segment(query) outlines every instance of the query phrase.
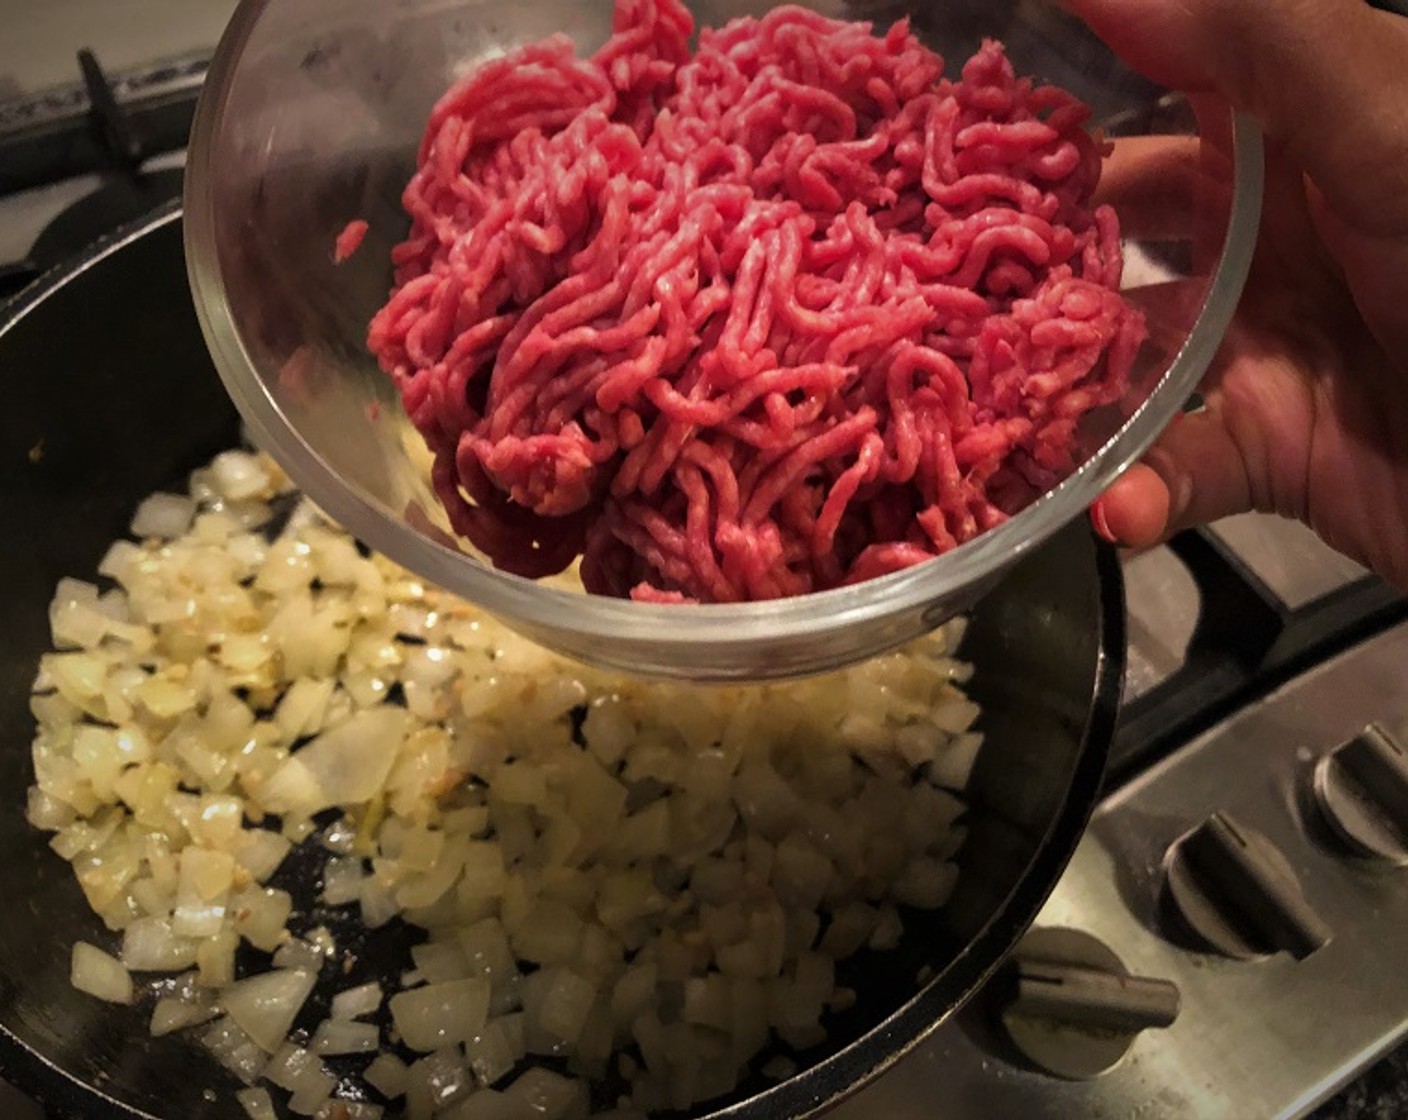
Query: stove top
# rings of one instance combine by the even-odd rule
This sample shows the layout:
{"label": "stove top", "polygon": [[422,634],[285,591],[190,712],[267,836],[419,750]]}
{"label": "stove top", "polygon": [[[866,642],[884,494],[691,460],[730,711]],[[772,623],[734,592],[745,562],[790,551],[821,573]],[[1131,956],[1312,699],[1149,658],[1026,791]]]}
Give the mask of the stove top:
{"label": "stove top", "polygon": [[[1408,912],[1408,814],[1408,752],[1396,746],[1397,793],[1354,781],[1351,793],[1393,838],[1386,855],[1339,835],[1339,822],[1321,807],[1316,777],[1356,767],[1329,753],[1359,735],[1368,719],[1400,726],[1408,714],[1408,625],[1400,624],[1314,667],[1229,717],[1106,797],[1034,929],[1015,985],[998,984],[884,1078],[835,1113],[837,1119],[930,1117],[942,1085],[944,1117],[1015,1116],[1026,1118],[1298,1117],[1308,1113],[1408,1034],[1408,972],[1400,965]],[[1114,954],[1071,962],[1040,938],[1071,929],[1095,937]]]}
{"label": "stove top", "polygon": [[[1408,1031],[1408,972],[1398,962],[1408,915],[1408,762],[1395,733],[1408,730],[1408,602],[1293,522],[1249,514],[1179,537],[1168,546],[1124,560],[1130,641],[1124,705],[1103,799],[1070,866],[1020,951],[981,997],[833,1115],[838,1119],[994,1116],[1139,1118],[1333,1116],[1340,1120],[1394,1114],[1408,1066],[1364,1073]],[[205,63],[204,53],[107,76],[93,59],[82,66],[83,80],[60,90],[12,96],[0,50],[0,300],[107,229],[179,193],[183,138]],[[0,1116],[38,1120],[39,1107],[0,1083]]]}

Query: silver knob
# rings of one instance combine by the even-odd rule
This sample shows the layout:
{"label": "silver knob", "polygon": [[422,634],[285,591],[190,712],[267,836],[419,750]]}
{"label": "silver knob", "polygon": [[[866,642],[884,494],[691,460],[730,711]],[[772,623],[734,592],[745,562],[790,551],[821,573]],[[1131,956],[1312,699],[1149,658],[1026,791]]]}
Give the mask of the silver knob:
{"label": "silver knob", "polygon": [[1322,757],[1314,768],[1312,790],[1328,824],[1352,849],[1362,855],[1401,865],[1408,864],[1408,752],[1401,741],[1380,724],[1370,724],[1359,734]]}
{"label": "silver knob", "polygon": [[1236,822],[1230,815],[1219,811],[1171,845],[1165,860],[1165,886],[1169,897],[1191,929],[1213,949],[1232,958],[1248,960],[1283,950],[1302,960],[1330,941],[1331,930],[1305,899],[1295,873],[1282,853],[1263,835]]}
{"label": "silver knob", "polygon": [[1171,1026],[1179,1011],[1179,989],[1165,980],[1131,977],[1119,958],[1101,940],[1080,931],[1061,928],[1044,928],[1031,931],[1015,949],[1010,967],[1015,978],[1010,1001],[1002,1008],[1001,1021],[1014,1045],[1040,1069],[1067,1079],[1090,1079],[1110,1069],[1122,1059],[1141,1030]]}

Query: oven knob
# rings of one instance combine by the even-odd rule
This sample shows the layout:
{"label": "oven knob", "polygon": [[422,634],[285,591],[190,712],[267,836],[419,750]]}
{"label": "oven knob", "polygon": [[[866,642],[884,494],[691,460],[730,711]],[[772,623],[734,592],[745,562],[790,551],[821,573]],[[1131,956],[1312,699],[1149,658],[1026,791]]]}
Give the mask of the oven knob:
{"label": "oven knob", "polygon": [[1231,958],[1249,960],[1283,950],[1302,960],[1330,941],[1331,930],[1307,902],[1288,860],[1265,836],[1238,823],[1226,813],[1217,812],[1171,845],[1164,862],[1166,896],[1190,928],[1213,949]]}
{"label": "oven knob", "polygon": [[1358,853],[1400,865],[1408,864],[1408,748],[1382,725],[1374,723],[1321,758],[1313,771],[1313,794],[1325,818],[1336,834]]}
{"label": "oven knob", "polygon": [[1032,930],[1017,947],[1006,971],[1001,1021],[1012,1042],[1024,1056],[1042,1071],[1072,1080],[1093,1078],[1115,1066],[1129,1049],[1136,1035],[1143,1029],[1168,1027],[1179,1011],[1179,990],[1165,980],[1131,977],[1119,958],[1100,940],[1080,931],[1056,927]]}

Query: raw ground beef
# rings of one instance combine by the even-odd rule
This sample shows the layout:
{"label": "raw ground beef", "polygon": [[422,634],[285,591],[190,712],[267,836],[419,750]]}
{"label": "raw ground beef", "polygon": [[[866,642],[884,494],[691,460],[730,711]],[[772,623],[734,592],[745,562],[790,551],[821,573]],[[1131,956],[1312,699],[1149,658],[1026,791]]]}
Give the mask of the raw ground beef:
{"label": "raw ground beef", "polygon": [[677,0],[618,0],[612,39],[588,60],[558,35],[477,67],[435,105],[404,200],[413,229],[394,253],[395,290],[370,327],[369,342],[435,457],[433,480],[455,529],[504,569],[534,578],[563,569],[579,556],[588,591],[656,600],[742,601],[798,594],[877,576],[939,555],[1002,521],[1074,470],[1074,428],[1086,412],[1120,398],[1145,327],[1119,293],[1121,254],[1116,214],[1091,203],[1103,155],[1084,106],[1064,90],[1017,78],[1000,44],[988,41],[951,81],[940,58],[898,24],[883,35],[791,6],[703,31],[691,56],[692,19]]}

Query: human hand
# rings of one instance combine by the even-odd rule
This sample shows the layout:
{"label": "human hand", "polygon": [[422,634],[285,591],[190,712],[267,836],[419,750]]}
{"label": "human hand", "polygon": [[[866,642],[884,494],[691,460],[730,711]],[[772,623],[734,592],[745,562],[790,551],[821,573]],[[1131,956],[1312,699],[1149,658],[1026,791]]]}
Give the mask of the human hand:
{"label": "human hand", "polygon": [[1160,83],[1192,93],[1213,92],[1259,119],[1267,138],[1267,184],[1260,238],[1242,302],[1201,390],[1206,406],[1172,423],[1146,458],[1115,482],[1090,511],[1099,532],[1129,547],[1148,547],[1187,527],[1251,509],[1301,518],[1331,544],[1408,591],[1408,20],[1370,8],[1363,0],[1064,0],[1130,64]]}

